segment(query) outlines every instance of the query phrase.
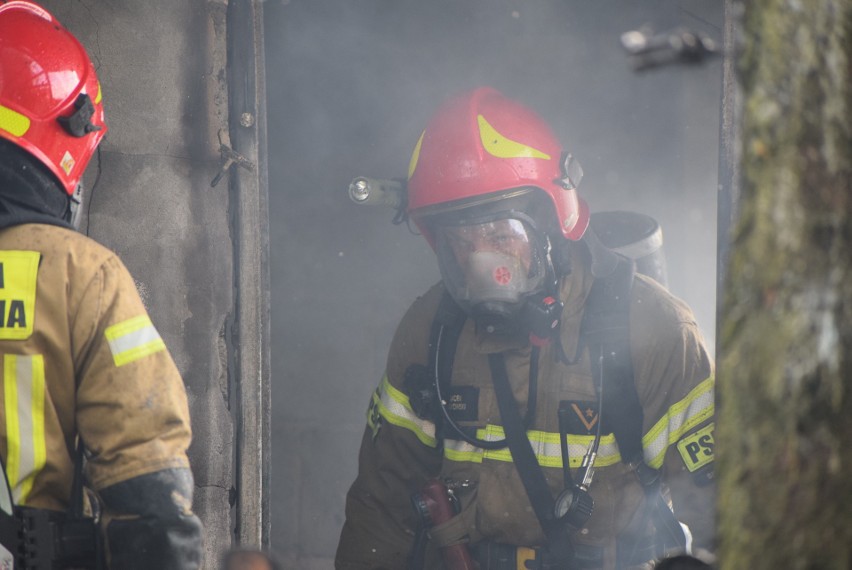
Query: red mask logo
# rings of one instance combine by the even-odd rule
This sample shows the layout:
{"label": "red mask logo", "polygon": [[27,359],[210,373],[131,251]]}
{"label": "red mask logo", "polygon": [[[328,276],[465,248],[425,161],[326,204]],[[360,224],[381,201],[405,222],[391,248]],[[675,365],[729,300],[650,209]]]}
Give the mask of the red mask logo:
{"label": "red mask logo", "polygon": [[508,267],[504,266],[499,266],[494,270],[493,277],[496,283],[504,286],[509,284],[512,280],[512,275],[511,271]]}

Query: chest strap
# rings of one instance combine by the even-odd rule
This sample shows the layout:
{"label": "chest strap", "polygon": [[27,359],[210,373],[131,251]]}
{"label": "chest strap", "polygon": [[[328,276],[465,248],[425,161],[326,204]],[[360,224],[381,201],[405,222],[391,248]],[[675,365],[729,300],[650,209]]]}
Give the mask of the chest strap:
{"label": "chest strap", "polygon": [[509,449],[515,466],[540,525],[547,539],[548,547],[553,556],[567,565],[573,562],[574,555],[573,546],[569,538],[569,526],[555,517],[553,506],[554,502],[545,477],[526,434],[516,401],[512,393],[503,353],[493,353],[488,355],[488,359],[499,410]]}

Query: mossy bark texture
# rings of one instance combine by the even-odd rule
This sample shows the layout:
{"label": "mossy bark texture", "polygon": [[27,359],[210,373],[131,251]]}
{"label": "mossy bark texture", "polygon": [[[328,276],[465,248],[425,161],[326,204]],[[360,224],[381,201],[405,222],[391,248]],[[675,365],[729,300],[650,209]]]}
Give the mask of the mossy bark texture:
{"label": "mossy bark texture", "polygon": [[721,319],[718,372],[719,404],[717,437],[719,496],[720,567],[724,569],[852,569],[852,183],[852,85],[852,0],[743,0],[737,5],[741,43],[738,58],[738,78],[742,96],[740,215],[734,226]]}

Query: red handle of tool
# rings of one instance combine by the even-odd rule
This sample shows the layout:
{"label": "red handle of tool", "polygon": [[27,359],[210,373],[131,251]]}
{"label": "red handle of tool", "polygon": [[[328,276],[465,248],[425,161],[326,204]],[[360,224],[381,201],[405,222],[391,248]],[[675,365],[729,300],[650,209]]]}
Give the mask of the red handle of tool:
{"label": "red handle of tool", "polygon": [[[440,480],[434,479],[428,482],[421,491],[421,499],[428,510],[432,526],[438,525],[450,520],[456,514],[450,501],[446,486]],[[461,543],[440,548],[441,555],[447,570],[478,570],[478,565],[473,561],[467,544]]]}

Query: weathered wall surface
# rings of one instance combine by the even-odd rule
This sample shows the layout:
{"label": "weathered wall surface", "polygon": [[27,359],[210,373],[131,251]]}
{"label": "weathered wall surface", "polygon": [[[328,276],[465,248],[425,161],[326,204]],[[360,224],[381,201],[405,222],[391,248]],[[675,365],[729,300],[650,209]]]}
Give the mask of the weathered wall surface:
{"label": "weathered wall surface", "polygon": [[83,41],[98,68],[110,130],[87,176],[89,206],[88,235],[115,250],[131,271],[153,319],[173,355],[187,385],[194,432],[190,458],[195,476],[195,508],[206,527],[207,566],[230,542],[232,520],[229,493],[233,485],[234,424],[229,409],[229,383],[226,335],[233,303],[232,248],[228,214],[228,178],[212,189],[209,184],[219,168],[218,129],[227,129],[227,87],[225,81],[225,1],[190,0],[177,2],[163,0],[95,2],[88,0],[47,0],[43,4]]}

